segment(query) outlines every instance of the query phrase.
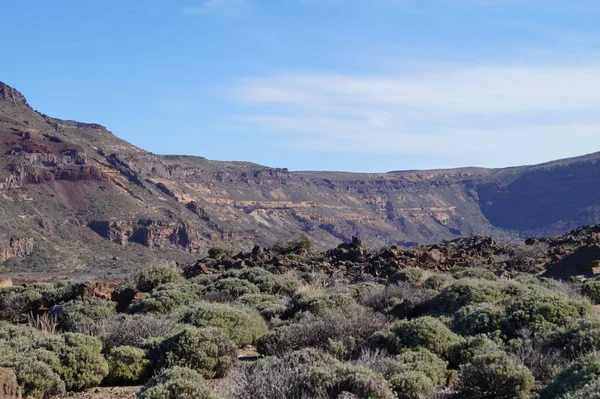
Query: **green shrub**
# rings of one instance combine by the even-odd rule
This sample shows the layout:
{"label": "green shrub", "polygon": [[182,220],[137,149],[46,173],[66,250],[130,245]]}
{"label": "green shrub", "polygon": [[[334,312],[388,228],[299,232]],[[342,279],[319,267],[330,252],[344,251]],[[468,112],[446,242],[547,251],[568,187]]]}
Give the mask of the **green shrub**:
{"label": "green shrub", "polygon": [[236,299],[242,296],[249,294],[259,294],[260,290],[257,286],[250,282],[246,280],[239,279],[239,278],[232,277],[230,278],[226,278],[220,279],[214,282],[205,289],[209,292],[219,292],[227,294]]}
{"label": "green shrub", "polygon": [[431,312],[450,314],[455,312],[461,308],[468,305],[474,305],[482,303],[492,303],[502,297],[502,285],[498,282],[494,282],[486,280],[476,279],[464,279],[456,282],[447,287],[439,294],[434,298],[431,304]]}
{"label": "green shrub", "polygon": [[359,299],[360,304],[367,306],[381,313],[398,318],[410,318],[417,317],[426,312],[430,300],[436,295],[435,291],[425,288],[413,285],[406,282],[397,282],[399,283],[389,285],[383,290],[379,290],[363,293]]}
{"label": "green shrub", "polygon": [[50,365],[31,356],[25,353],[0,363],[1,367],[7,367],[12,368],[17,376],[18,382],[22,388],[24,397],[39,398],[62,394],[66,392],[65,384],[58,374],[56,373]]}
{"label": "green shrub", "polygon": [[48,348],[57,353],[62,365],[58,371],[68,391],[78,391],[98,386],[101,382],[108,374],[108,365],[101,353],[102,345],[98,339],[80,334],[70,333],[66,333],[60,336],[64,340],[64,344],[59,348]]}
{"label": "green shrub", "polygon": [[213,247],[209,248],[207,253],[210,258],[216,259],[220,259],[226,256],[229,252],[230,251],[226,248],[218,247]]}
{"label": "green shrub", "polygon": [[159,365],[169,367],[179,366],[191,368],[207,378],[219,378],[224,376],[237,359],[237,349],[235,343],[214,328],[205,328],[187,327],[182,331],[165,339],[159,343],[155,351],[155,356]]}
{"label": "green shrub", "polygon": [[453,330],[459,334],[464,335],[475,335],[489,333],[500,330],[504,316],[503,309],[497,305],[482,303],[483,304],[465,306],[453,314]]}
{"label": "green shrub", "polygon": [[600,378],[600,353],[591,353],[575,361],[558,375],[551,383],[540,392],[540,399],[556,399],[560,398],[564,395],[577,392],[579,390],[583,389],[586,385],[596,383]]}
{"label": "green shrub", "polygon": [[372,335],[364,345],[369,348],[379,348],[384,349],[392,354],[398,354],[404,349],[412,349],[425,348],[439,356],[445,357],[449,348],[453,345],[460,342],[461,338],[448,329],[443,323],[432,317],[426,316],[411,320],[403,320],[396,323],[388,330],[381,331]]}
{"label": "green shrub", "polygon": [[523,297],[515,298],[508,303],[506,309],[506,317],[503,323],[503,332],[508,336],[514,336],[515,332],[525,328],[535,328],[542,327],[547,323],[555,325],[565,325],[571,320],[579,318],[587,314],[591,311],[591,306],[589,302],[585,300],[576,298],[570,298],[565,295],[544,293],[543,295],[533,294]]}
{"label": "green shrub", "polygon": [[434,384],[428,376],[418,371],[404,371],[406,372],[398,373],[391,377],[390,382],[397,399],[422,399],[434,391]]}
{"label": "green shrub", "polygon": [[394,399],[395,397],[391,390],[387,381],[380,375],[365,367],[354,365],[342,364],[326,367],[312,367],[300,374],[300,386],[305,387],[307,393],[315,395],[325,391],[328,397],[334,398],[344,392],[350,393],[362,398]]}
{"label": "green shrub", "polygon": [[215,327],[232,340],[240,347],[255,344],[257,339],[268,332],[268,328],[264,320],[255,310],[239,305],[234,306],[225,304],[202,302],[194,305],[194,307],[185,314],[183,322],[199,327]]}
{"label": "green shrub", "polygon": [[99,299],[90,299],[88,300],[77,300],[61,304],[52,309],[51,313],[56,319],[60,328],[66,331],[76,331],[78,324],[87,323],[106,319],[116,314],[116,302]]}
{"label": "green shrub", "polygon": [[582,284],[581,289],[582,294],[587,297],[595,304],[600,304],[600,281],[596,280],[587,280]]}
{"label": "green shrub", "polygon": [[499,351],[499,344],[484,335],[477,335],[479,336],[468,337],[463,341],[450,347],[448,356],[451,367],[456,369],[460,366],[470,362],[475,356],[486,353]]}
{"label": "green shrub", "polygon": [[427,276],[427,272],[422,269],[414,267],[408,267],[403,269],[402,269],[390,276],[388,280],[389,283],[395,283],[401,281],[414,285],[421,283]]}
{"label": "green shrub", "polygon": [[203,377],[195,371],[187,368],[179,367],[175,367],[165,370],[148,381],[144,388],[138,393],[137,398],[140,399],[219,399],[209,388],[206,388]]}
{"label": "green shrub", "polygon": [[362,344],[364,340],[384,325],[384,318],[367,308],[357,305],[342,309],[336,309],[324,311],[317,315],[306,313],[294,320],[294,322],[277,328],[260,338],[257,343],[257,348],[260,353],[267,355],[279,355],[283,353],[309,347],[314,347],[333,352],[337,355],[343,357],[350,354]]}
{"label": "green shrub", "polygon": [[515,364],[506,353],[497,351],[498,352],[485,353],[477,355],[473,358],[471,362],[461,367],[460,379],[457,388],[458,393],[461,398],[468,399],[495,398],[493,399],[524,399],[529,397],[530,392],[533,387],[534,379],[531,373],[526,367]]}
{"label": "green shrub", "polygon": [[141,349],[128,346],[120,346],[112,349],[108,357],[109,372],[107,380],[114,384],[133,384],[145,381],[149,371],[150,363],[146,356],[146,352]]}
{"label": "green shrub", "polygon": [[456,281],[453,277],[447,274],[435,274],[427,278],[423,283],[423,287],[439,292]]}
{"label": "green shrub", "polygon": [[295,297],[290,305],[286,315],[290,317],[300,312],[309,312],[314,314],[318,314],[324,311],[328,311],[336,309],[342,310],[356,304],[356,303],[352,297],[348,295],[337,293],[325,293],[323,294],[303,294]]}
{"label": "green shrub", "polygon": [[129,309],[130,313],[168,314],[178,307],[191,304],[199,300],[203,293],[203,287],[189,283],[176,284],[172,283],[161,285],[150,293],[150,294],[136,302],[132,303]]}
{"label": "green shrub", "polygon": [[549,342],[550,346],[561,351],[566,358],[573,360],[589,352],[600,351],[600,317],[596,316],[589,316],[569,324],[553,334]]}
{"label": "green shrub", "polygon": [[455,279],[461,279],[472,278],[476,279],[493,281],[497,281],[500,279],[490,270],[478,268],[466,268],[459,271],[454,272],[453,275]]}
{"label": "green shrub", "polygon": [[576,391],[567,393],[559,398],[561,399],[600,399],[600,380],[596,380],[586,385],[582,388]]}
{"label": "green shrub", "polygon": [[173,266],[166,264],[162,264],[156,266],[138,271],[135,276],[136,286],[137,289],[142,292],[150,292],[161,285],[168,283],[177,283],[183,281],[183,279],[179,271]]}
{"label": "green shrub", "polygon": [[400,366],[397,370],[397,372],[404,372],[415,371],[425,375],[436,385],[442,385],[445,381],[447,373],[447,369],[448,363],[427,349],[420,348],[417,350],[405,350],[396,356],[395,360]]}
{"label": "green shrub", "polygon": [[260,268],[248,268],[246,269],[226,272],[222,274],[221,278],[236,278],[248,281],[257,286],[263,294],[264,293],[274,295],[291,295],[295,293],[301,285],[299,280],[293,277],[285,275],[276,275],[270,272]]}
{"label": "green shrub", "polygon": [[257,310],[264,319],[269,320],[281,316],[285,312],[286,308],[281,299],[268,294],[248,294],[239,298],[239,302]]}
{"label": "green shrub", "polygon": [[15,323],[24,322],[27,320],[27,316],[31,313],[36,313],[39,311],[43,301],[43,295],[39,291],[28,289],[23,291],[15,288],[0,293],[0,318],[3,320],[7,320]]}

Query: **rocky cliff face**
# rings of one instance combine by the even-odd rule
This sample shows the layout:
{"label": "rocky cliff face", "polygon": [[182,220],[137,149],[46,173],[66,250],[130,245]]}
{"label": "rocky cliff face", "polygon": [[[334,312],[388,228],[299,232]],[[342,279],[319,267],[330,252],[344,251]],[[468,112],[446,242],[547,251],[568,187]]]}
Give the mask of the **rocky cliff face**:
{"label": "rocky cliff face", "polygon": [[[57,268],[84,273],[121,273],[132,267],[162,259],[191,262],[211,246],[249,248],[256,244],[267,244],[306,233],[318,248],[332,247],[357,235],[369,247],[431,243],[462,236],[483,235],[510,241],[529,235],[560,234],[578,225],[600,223],[600,158],[598,154],[536,166],[496,170],[475,168],[366,174],[311,172],[293,172],[240,162],[217,162],[198,157],[164,156],[148,153],[116,137],[101,125],[59,120],[34,111],[20,92],[0,83],[0,220],[0,250],[5,272],[28,271],[38,273]],[[27,243],[14,241],[15,237],[27,237]]]}

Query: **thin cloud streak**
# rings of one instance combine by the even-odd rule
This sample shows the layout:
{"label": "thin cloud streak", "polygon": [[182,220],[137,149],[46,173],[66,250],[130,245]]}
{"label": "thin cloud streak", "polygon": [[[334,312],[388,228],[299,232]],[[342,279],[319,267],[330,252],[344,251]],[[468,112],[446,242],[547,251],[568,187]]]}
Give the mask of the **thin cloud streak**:
{"label": "thin cloud streak", "polygon": [[423,73],[359,76],[337,74],[297,73],[245,79],[229,89],[231,99],[239,104],[247,116],[237,118],[238,129],[277,137],[281,146],[302,151],[359,154],[382,154],[443,156],[455,166],[463,165],[466,158],[480,160],[480,166],[508,166],[588,153],[600,150],[600,117],[595,115],[600,103],[600,65],[573,66],[565,65],[494,66],[443,66]]}

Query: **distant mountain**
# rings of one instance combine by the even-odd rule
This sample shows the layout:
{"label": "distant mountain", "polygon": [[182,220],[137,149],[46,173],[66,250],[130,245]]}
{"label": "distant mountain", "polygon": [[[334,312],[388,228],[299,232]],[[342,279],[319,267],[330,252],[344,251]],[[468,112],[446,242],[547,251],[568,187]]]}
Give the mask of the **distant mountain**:
{"label": "distant mountain", "polygon": [[527,236],[557,235],[581,225],[600,223],[600,153],[538,165],[501,169],[471,168],[367,174],[323,172],[291,172],[243,162],[217,162],[198,157],[154,155],[123,141],[100,125],[55,119],[33,110],[21,93],[0,82],[0,251],[1,272],[8,273],[119,275],[129,269],[162,259],[191,262],[210,247],[250,248],[256,244],[264,245],[305,233],[317,247],[331,247],[356,235],[368,246],[424,244],[468,235],[487,235],[506,241],[516,241]]}

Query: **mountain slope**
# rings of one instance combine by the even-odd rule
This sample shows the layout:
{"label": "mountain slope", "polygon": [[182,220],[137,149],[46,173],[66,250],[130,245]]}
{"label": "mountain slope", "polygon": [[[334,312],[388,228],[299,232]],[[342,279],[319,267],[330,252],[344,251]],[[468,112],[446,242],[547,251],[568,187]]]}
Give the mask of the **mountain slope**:
{"label": "mountain slope", "polygon": [[191,262],[211,246],[249,247],[295,236],[304,231],[318,247],[331,247],[358,234],[368,246],[377,247],[387,244],[430,243],[463,235],[489,235],[504,240],[516,240],[523,236],[559,234],[579,225],[600,222],[600,154],[595,154],[541,165],[494,170],[478,168],[369,174],[318,172],[291,172],[243,162],[217,162],[198,157],[154,155],[123,141],[99,125],[59,120],[34,111],[20,92],[0,82],[0,219],[0,260],[6,273],[92,273],[107,276],[162,259]]}

